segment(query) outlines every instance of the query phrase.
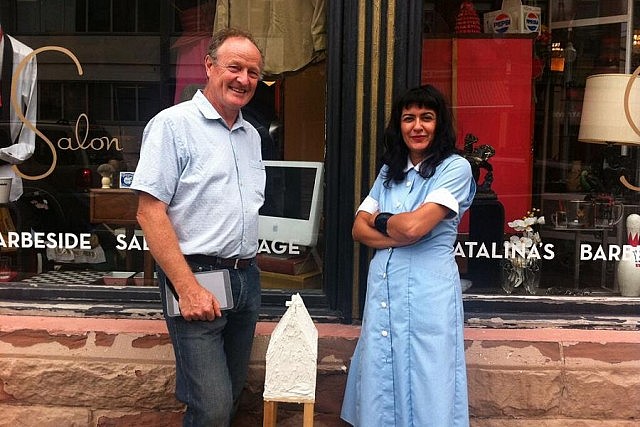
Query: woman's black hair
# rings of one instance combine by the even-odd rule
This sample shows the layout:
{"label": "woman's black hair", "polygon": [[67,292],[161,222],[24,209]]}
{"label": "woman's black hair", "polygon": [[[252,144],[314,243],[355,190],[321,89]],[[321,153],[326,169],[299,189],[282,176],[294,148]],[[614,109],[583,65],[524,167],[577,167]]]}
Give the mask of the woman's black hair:
{"label": "woman's black hair", "polygon": [[436,125],[435,134],[432,142],[427,149],[427,156],[421,164],[419,172],[422,177],[427,178],[433,176],[436,168],[443,160],[458,151],[455,146],[456,138],[451,112],[442,93],[432,85],[425,85],[408,90],[395,101],[392,107],[391,116],[384,134],[384,151],[381,158],[382,163],[388,165],[388,170],[384,183],[388,187],[392,181],[400,181],[404,180],[409,151],[403,139],[400,128],[403,109],[412,106],[431,108],[436,112]]}

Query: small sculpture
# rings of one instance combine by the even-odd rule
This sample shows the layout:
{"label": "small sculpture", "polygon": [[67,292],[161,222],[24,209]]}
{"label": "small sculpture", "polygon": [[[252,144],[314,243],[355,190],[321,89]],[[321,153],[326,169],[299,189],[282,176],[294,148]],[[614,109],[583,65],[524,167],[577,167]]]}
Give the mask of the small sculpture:
{"label": "small sculpture", "polygon": [[[474,149],[474,145],[479,139],[474,135],[469,133],[465,136],[464,143],[464,157],[470,162],[474,178],[478,185],[477,192],[480,193],[494,193],[491,187],[493,180],[493,168],[488,159],[495,155],[495,149],[489,145],[481,145]],[[481,169],[485,169],[486,173],[483,182],[479,183]]]}
{"label": "small sculpture", "polygon": [[266,354],[266,363],[265,384],[263,396],[265,400],[286,401],[315,401],[315,395],[317,364],[317,348],[318,332],[299,294],[293,294],[291,300],[286,303],[288,308],[272,333]]}
{"label": "small sculpture", "polygon": [[263,426],[276,427],[278,402],[292,402],[304,405],[303,426],[313,426],[318,350],[318,332],[299,294],[294,294],[286,304],[288,308],[275,328],[270,339],[266,354],[265,384],[263,393],[264,405]]}
{"label": "small sculpture", "polygon": [[100,165],[97,170],[101,177],[101,188],[106,189],[111,188],[113,174],[115,171],[114,167],[110,164],[106,163]]}

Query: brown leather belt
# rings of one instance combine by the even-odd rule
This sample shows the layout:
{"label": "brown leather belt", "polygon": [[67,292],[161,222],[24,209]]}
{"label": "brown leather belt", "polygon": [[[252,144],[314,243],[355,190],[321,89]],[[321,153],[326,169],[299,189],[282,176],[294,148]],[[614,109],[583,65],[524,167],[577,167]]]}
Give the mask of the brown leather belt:
{"label": "brown leather belt", "polygon": [[248,258],[244,259],[236,258],[223,258],[215,256],[211,256],[198,254],[193,254],[184,256],[188,261],[218,268],[221,267],[232,269],[245,269],[251,266],[255,262],[255,258]]}

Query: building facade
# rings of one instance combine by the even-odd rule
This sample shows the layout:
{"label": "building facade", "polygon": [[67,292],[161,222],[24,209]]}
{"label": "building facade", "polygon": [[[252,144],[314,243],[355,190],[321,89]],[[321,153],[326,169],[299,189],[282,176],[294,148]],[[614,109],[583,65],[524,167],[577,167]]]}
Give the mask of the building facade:
{"label": "building facade", "polygon": [[[252,31],[266,55],[265,75],[251,104],[243,112],[263,137],[263,154],[271,172],[263,216],[259,257],[263,288],[263,321],[278,319],[292,293],[299,292],[316,322],[338,325],[359,325],[363,306],[370,249],[354,243],[350,235],[354,212],[377,174],[381,138],[393,99],[406,88],[430,82],[447,94],[455,117],[458,145],[476,171],[480,191],[460,227],[456,253],[465,290],[463,296],[473,358],[482,359],[482,331],[576,330],[580,336],[525,341],[508,334],[486,342],[534,343],[543,372],[546,346],[551,344],[554,364],[565,357],[566,342],[603,342],[602,331],[614,331],[624,353],[638,345],[639,278],[635,280],[637,235],[627,217],[638,212],[640,172],[638,148],[640,133],[634,127],[640,112],[634,71],[640,63],[640,5],[634,1],[526,1],[514,9],[500,1],[330,1],[298,2],[210,0],[81,0],[37,1],[1,0],[0,5],[2,36],[2,137],[0,177],[11,177],[11,190],[0,205],[0,315],[13,316],[154,320],[161,318],[159,289],[154,285],[153,263],[135,219],[136,195],[126,187],[136,168],[144,125],[156,112],[189,98],[204,83],[203,59],[211,32],[223,26],[240,26]],[[604,98],[592,98],[591,87],[600,76],[623,75],[622,84],[603,83]],[[605,136],[594,134],[582,117],[595,110],[597,124],[608,124]],[[534,244],[515,245],[530,236],[515,220],[533,221]],[[504,417],[519,417],[526,413],[500,409]],[[638,406],[617,418],[638,417]],[[515,260],[524,259],[525,268],[514,271]],[[630,373],[638,359],[625,359]],[[25,158],[12,155],[26,145]],[[13,50],[12,62],[6,52],[9,39]],[[477,417],[496,415],[478,409]],[[545,413],[542,404],[530,411]],[[564,371],[548,383],[556,385]],[[619,99],[599,110],[610,98]],[[603,356],[609,364],[623,363]]]}
{"label": "building facade", "polygon": [[[629,136],[588,136],[589,127],[580,123],[586,84],[591,75],[632,73],[637,62],[633,2],[575,4],[535,2],[510,12],[494,2],[452,4],[426,1],[363,3],[316,2],[293,8],[266,1],[260,7],[236,2],[190,1],[175,3],[96,1],[51,3],[3,1],[1,19],[4,35],[16,44],[16,107],[6,101],[6,154],[27,145],[25,159],[3,155],[5,176],[14,176],[9,203],[3,206],[2,265],[7,286],[2,291],[6,298],[34,301],[56,298],[108,302],[122,297],[141,306],[159,298],[153,285],[153,263],[135,219],[136,197],[126,186],[136,168],[143,126],[158,111],[190,97],[204,83],[202,60],[212,30],[231,24],[252,30],[266,55],[265,78],[244,114],[263,135],[263,157],[270,162],[266,204],[261,213],[260,263],[263,273],[265,316],[278,315],[289,290],[306,292],[309,306],[322,318],[345,323],[360,319],[370,250],[351,241],[350,230],[354,209],[365,196],[377,172],[380,140],[393,97],[409,86],[433,83],[448,96],[455,117],[459,148],[474,166],[480,191],[461,226],[456,250],[469,311],[493,315],[497,312],[546,312],[548,303],[571,316],[584,307],[588,312],[615,304],[615,313],[634,312],[633,291],[619,279],[635,273],[635,250],[626,225],[628,215],[637,212],[637,135],[628,124]],[[528,234],[508,224],[529,215],[546,220],[534,225],[538,244],[520,249],[509,240]],[[512,269],[514,259],[526,259],[527,271],[521,275]],[[622,111],[623,100],[604,110]],[[6,83],[3,99],[11,99],[11,87]],[[87,286],[80,297],[71,285]]]}

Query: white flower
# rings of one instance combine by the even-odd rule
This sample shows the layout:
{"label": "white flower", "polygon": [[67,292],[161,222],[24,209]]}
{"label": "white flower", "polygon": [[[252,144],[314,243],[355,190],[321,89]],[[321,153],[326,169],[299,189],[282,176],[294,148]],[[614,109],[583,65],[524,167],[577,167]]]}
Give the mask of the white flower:
{"label": "white flower", "polygon": [[529,216],[522,219],[518,219],[508,223],[509,227],[510,227],[517,231],[522,232],[533,232],[533,226],[540,224],[545,224],[544,216],[536,217]]}
{"label": "white flower", "polygon": [[532,239],[527,236],[515,236],[515,235],[510,237],[510,242],[511,246],[513,246],[521,248],[530,248],[533,244],[534,243]]}
{"label": "white flower", "polygon": [[525,231],[527,227],[525,220],[519,219],[518,219],[511,222],[508,222],[508,226],[512,228],[517,231]]}

